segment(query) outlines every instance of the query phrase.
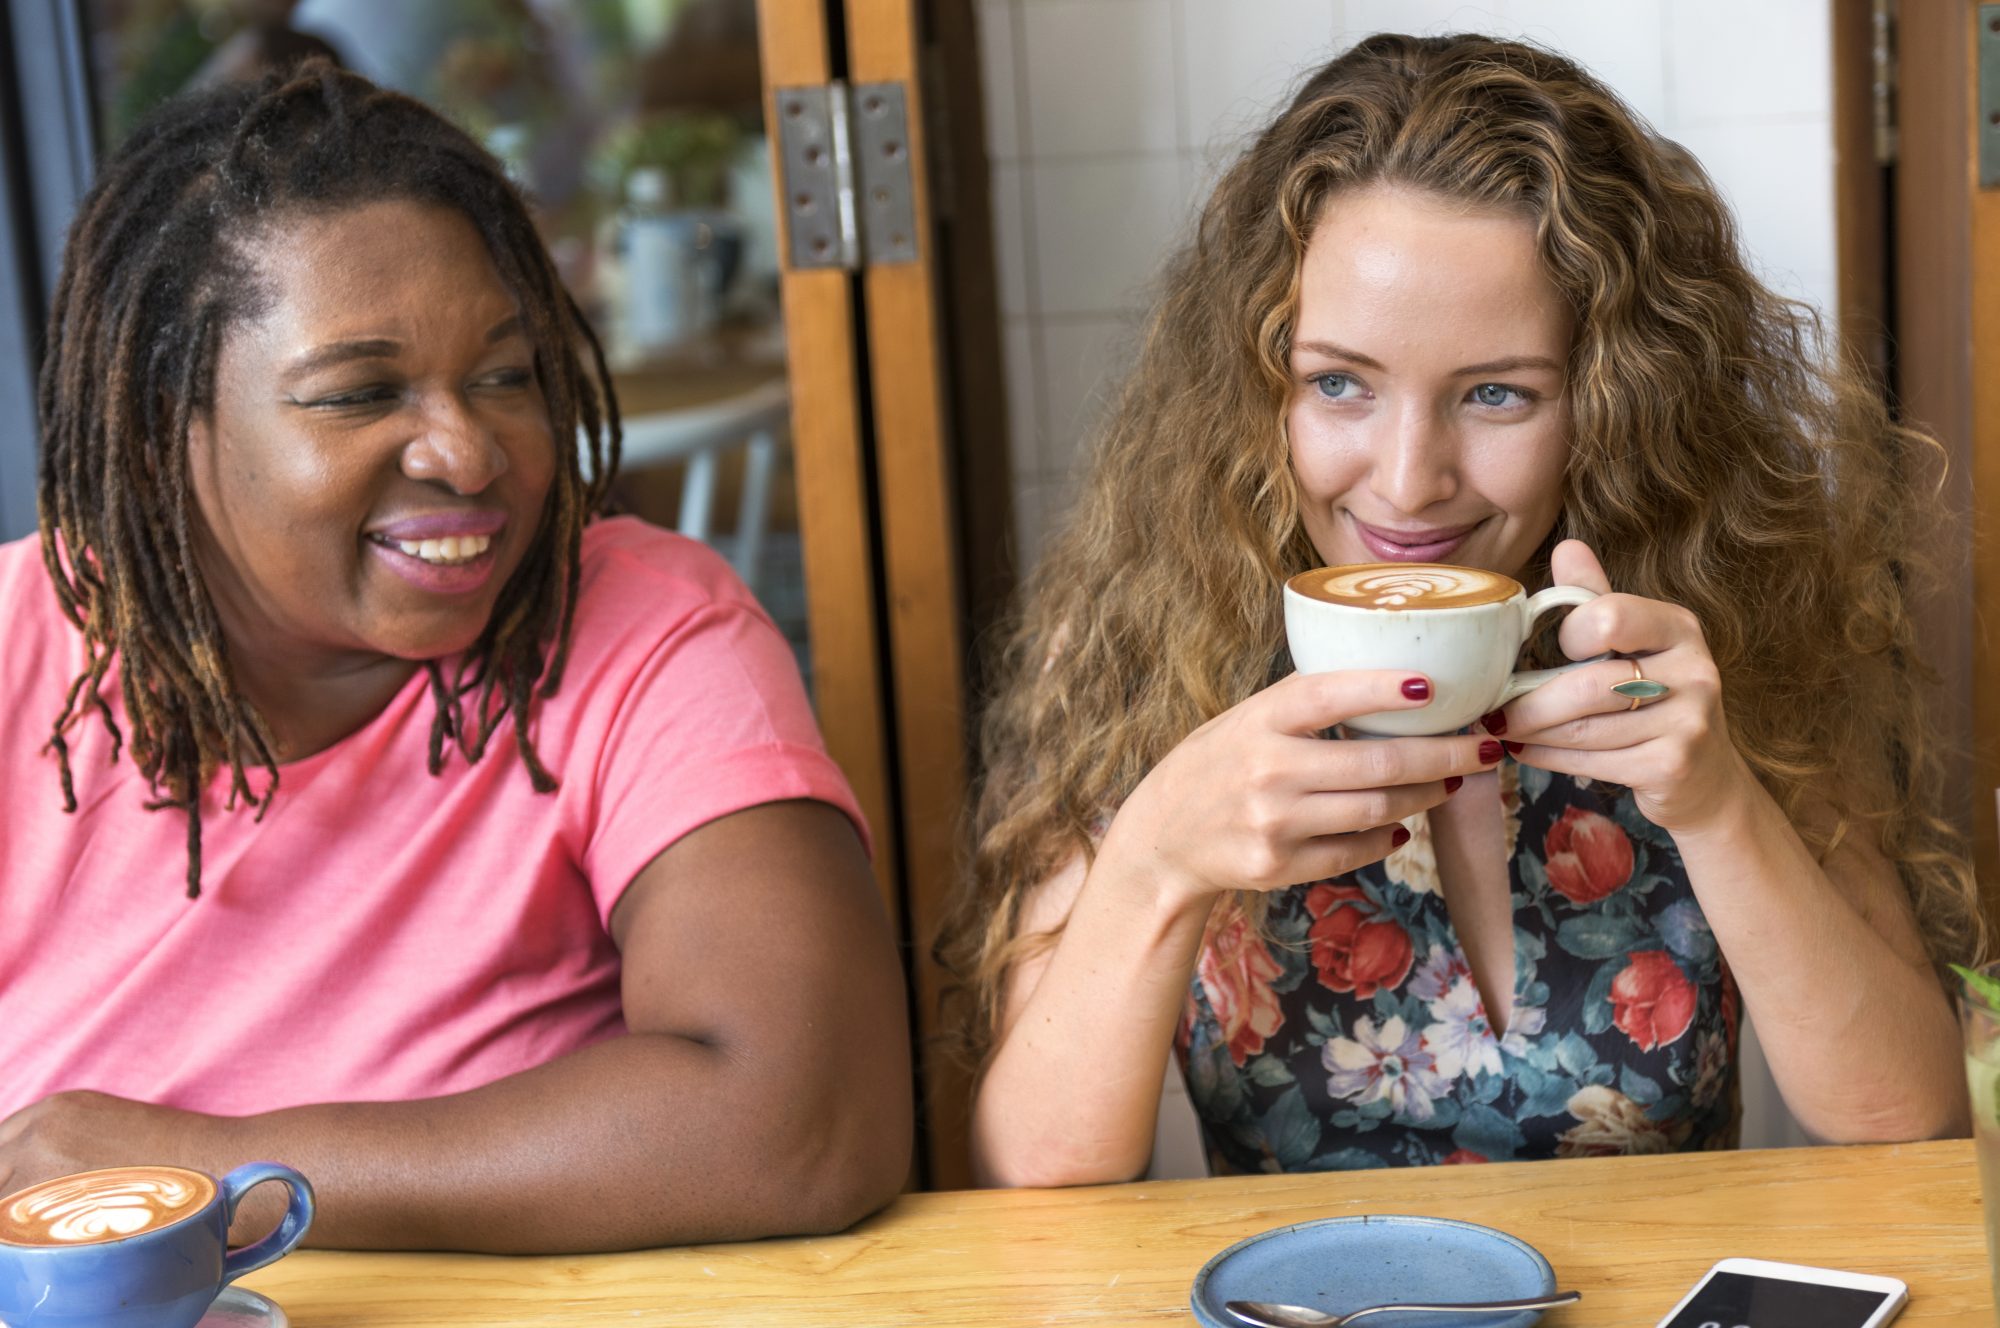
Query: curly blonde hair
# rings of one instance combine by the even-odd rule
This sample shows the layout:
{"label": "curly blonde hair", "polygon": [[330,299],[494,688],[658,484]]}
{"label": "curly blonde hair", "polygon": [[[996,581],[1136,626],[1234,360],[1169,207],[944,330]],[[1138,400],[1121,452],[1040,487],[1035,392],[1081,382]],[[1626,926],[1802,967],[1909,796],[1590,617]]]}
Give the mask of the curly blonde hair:
{"label": "curly blonde hair", "polygon": [[1566,383],[1573,438],[1561,518],[1523,578],[1545,577],[1548,549],[1565,536],[1588,542],[1618,589],[1683,605],[1697,614],[1722,677],[1732,734],[1759,778],[1819,853],[1860,830],[1898,866],[1926,943],[1939,963],[1984,950],[1976,888],[1956,830],[1936,814],[1937,748],[1926,719],[1908,585],[1922,502],[1908,478],[1914,452],[1937,444],[1891,421],[1878,394],[1851,372],[1826,365],[1816,314],[1767,290],[1747,268],[1728,209],[1696,163],[1570,60],[1534,46],[1468,35],[1422,39],[1385,33],[1365,40],[1322,68],[1222,177],[1189,244],[1171,260],[1133,371],[1103,426],[1081,501],[1026,585],[1024,607],[1006,634],[982,736],[984,766],[971,875],[939,940],[939,957],[961,978],[966,1049],[977,1058],[991,1049],[1008,967],[1050,936],[1016,936],[1024,897],[1067,859],[1092,853],[1094,833],[1148,771],[1191,731],[1288,672],[1278,585],[1320,561],[1302,526],[1284,427],[1301,264],[1323,204],[1338,191],[1388,184],[1532,218],[1542,264],[1576,316]]}

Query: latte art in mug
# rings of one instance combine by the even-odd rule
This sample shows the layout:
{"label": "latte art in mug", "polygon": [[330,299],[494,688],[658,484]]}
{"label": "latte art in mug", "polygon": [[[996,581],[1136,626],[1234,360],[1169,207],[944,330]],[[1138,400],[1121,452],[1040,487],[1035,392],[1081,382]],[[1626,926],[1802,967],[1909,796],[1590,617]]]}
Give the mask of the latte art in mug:
{"label": "latte art in mug", "polygon": [[36,1246],[84,1245],[113,1241],[165,1227],[201,1211],[216,1195],[215,1183],[203,1174],[178,1168],[152,1166],[109,1169],[68,1176],[34,1186],[0,1200],[0,1243]]}
{"label": "latte art in mug", "polygon": [[1481,569],[1442,564],[1375,563],[1326,568],[1294,577],[1290,583],[1297,591],[1318,600],[1346,606],[1390,610],[1458,608],[1500,602],[1522,593],[1522,586],[1510,577]]}
{"label": "latte art in mug", "polygon": [[1425,676],[1431,685],[1431,697],[1423,706],[1352,716],[1340,726],[1349,734],[1421,736],[1455,732],[1555,676],[1561,669],[1518,671],[1519,653],[1544,613],[1595,599],[1595,593],[1579,586],[1551,586],[1530,598],[1514,578],[1481,569],[1429,563],[1372,563],[1319,569],[1292,576],[1283,589],[1286,640],[1296,669],[1304,674],[1359,670],[1388,670]]}

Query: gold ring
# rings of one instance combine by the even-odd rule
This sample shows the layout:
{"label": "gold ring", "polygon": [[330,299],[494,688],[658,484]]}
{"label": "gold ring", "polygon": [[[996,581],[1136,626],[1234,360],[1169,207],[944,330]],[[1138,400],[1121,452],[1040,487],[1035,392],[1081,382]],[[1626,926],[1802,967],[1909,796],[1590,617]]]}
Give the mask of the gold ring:
{"label": "gold ring", "polygon": [[1613,685],[1611,691],[1630,700],[1628,711],[1636,711],[1644,702],[1666,696],[1670,690],[1667,685],[1645,677],[1638,659],[1631,659],[1633,678]]}

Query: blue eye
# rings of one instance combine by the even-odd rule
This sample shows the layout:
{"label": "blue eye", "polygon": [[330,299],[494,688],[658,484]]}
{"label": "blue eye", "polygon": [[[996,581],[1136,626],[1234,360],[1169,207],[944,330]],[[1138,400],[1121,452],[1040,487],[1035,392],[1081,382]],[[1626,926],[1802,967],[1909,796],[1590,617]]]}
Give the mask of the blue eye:
{"label": "blue eye", "polygon": [[1529,401],[1529,396],[1521,390],[1501,384],[1485,383],[1472,388],[1471,397],[1479,405],[1495,408],[1523,405]]}
{"label": "blue eye", "polygon": [[1351,395],[1349,389],[1358,387],[1352,375],[1341,373],[1330,373],[1317,376],[1314,381],[1323,397],[1334,400],[1350,399]]}

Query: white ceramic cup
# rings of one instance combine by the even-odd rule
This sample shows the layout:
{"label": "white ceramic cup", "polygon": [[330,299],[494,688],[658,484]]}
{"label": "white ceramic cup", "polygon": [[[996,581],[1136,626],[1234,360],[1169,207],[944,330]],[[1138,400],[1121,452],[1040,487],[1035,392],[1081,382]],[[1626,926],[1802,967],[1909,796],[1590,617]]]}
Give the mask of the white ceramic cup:
{"label": "white ceramic cup", "polygon": [[[1425,707],[1363,714],[1342,722],[1345,729],[1378,736],[1421,736],[1453,733],[1577,665],[1516,672],[1519,653],[1541,615],[1556,608],[1577,606],[1597,597],[1594,591],[1574,586],[1553,586],[1530,597],[1516,581],[1509,597],[1475,605],[1451,607],[1367,607],[1334,603],[1299,591],[1296,576],[1284,588],[1286,633],[1295,668],[1302,673],[1388,669],[1425,675],[1432,683],[1432,701]],[[1317,578],[1323,571],[1301,574]]]}

